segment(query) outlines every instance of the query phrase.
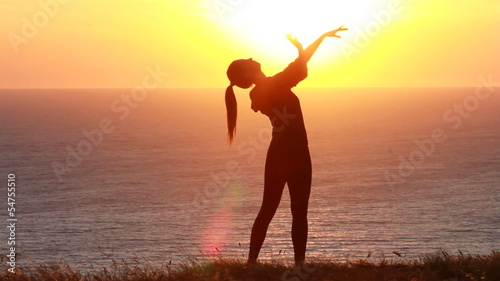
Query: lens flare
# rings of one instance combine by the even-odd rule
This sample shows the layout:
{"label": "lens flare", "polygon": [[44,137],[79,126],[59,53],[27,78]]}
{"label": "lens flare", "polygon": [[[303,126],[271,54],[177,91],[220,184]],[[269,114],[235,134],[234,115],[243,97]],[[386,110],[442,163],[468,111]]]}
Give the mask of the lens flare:
{"label": "lens flare", "polygon": [[234,225],[234,217],[235,209],[239,207],[242,203],[241,197],[243,196],[243,191],[244,187],[242,185],[234,184],[230,184],[224,193],[221,197],[220,204],[221,206],[217,207],[218,211],[213,215],[209,221],[205,231],[202,237],[203,242],[202,245],[202,253],[208,256],[216,256],[222,253],[227,244],[230,239],[230,234],[231,230]]}

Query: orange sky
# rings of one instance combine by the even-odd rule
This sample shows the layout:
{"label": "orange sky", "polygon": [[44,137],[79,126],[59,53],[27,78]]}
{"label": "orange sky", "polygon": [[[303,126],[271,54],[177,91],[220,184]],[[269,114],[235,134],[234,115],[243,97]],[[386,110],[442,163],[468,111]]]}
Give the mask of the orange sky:
{"label": "orange sky", "polygon": [[500,81],[500,1],[484,0],[469,1],[435,0],[361,0],[341,1],[311,0],[307,1],[285,0],[195,0],[191,1],[163,0],[88,0],[84,1],[64,0],[0,0],[0,88],[68,88],[133,87],[138,85],[146,74],[146,67],[157,68],[170,74],[160,87],[225,87],[228,82],[224,72],[233,59],[251,57],[262,63],[263,71],[270,76],[281,70],[296,57],[296,49],[286,41],[285,34],[293,31],[306,45],[323,32],[345,24],[350,30],[342,34],[342,39],[327,38],[309,64],[309,77],[300,85],[305,87],[372,86],[475,86],[479,76],[493,75],[495,81]]}

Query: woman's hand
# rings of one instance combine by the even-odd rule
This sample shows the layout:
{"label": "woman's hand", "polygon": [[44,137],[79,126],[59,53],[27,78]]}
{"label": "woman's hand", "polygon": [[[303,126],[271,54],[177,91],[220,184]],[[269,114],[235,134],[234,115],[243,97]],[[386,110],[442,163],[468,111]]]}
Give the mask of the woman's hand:
{"label": "woman's hand", "polygon": [[325,33],[324,36],[327,37],[333,37],[342,38],[336,34],[337,32],[342,31],[348,30],[346,27],[345,29],[343,24],[342,26],[336,29]]}
{"label": "woman's hand", "polygon": [[297,37],[290,34],[287,35],[287,39],[295,46],[296,46],[299,51],[299,58],[300,58],[307,63],[315,52],[318,47],[325,37],[334,37],[341,38],[341,37],[337,35],[337,32],[348,30],[346,27],[345,29],[343,24],[342,26],[334,30],[327,32],[323,34],[317,39],[312,43],[304,50],[301,43],[298,41]]}
{"label": "woman's hand", "polygon": [[298,49],[299,53],[303,51],[303,47],[301,43],[298,40],[296,36],[291,34],[287,34],[286,36],[289,41]]}

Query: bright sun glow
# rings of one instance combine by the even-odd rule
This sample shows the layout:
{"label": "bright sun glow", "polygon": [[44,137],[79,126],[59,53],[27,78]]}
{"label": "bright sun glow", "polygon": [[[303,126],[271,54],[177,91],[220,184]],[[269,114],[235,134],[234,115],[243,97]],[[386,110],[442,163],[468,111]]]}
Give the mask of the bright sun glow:
{"label": "bright sun glow", "polygon": [[[263,54],[259,57],[271,61],[280,61],[289,60],[295,50],[286,39],[285,34],[295,34],[305,47],[312,42],[322,33],[339,27],[343,25],[351,29],[362,25],[370,19],[370,12],[377,10],[377,6],[382,6],[385,1],[379,0],[355,0],[343,1],[321,0],[300,1],[296,0],[276,0],[272,1],[257,0],[253,1],[243,1],[226,11],[222,22],[225,28],[231,29],[240,41],[246,41],[247,45],[251,45],[256,53]],[[340,33],[341,37],[347,35]],[[321,56],[319,53],[316,57]]]}
{"label": "bright sun glow", "polygon": [[435,86],[476,86],[479,73],[499,74],[500,48],[499,23],[500,1],[486,0],[468,1],[446,0],[199,0],[190,1],[148,0],[104,1],[100,0],[70,1],[45,0],[36,5],[31,1],[0,1],[0,29],[4,44],[0,44],[0,87],[9,88],[88,88],[134,88],[146,65],[172,74],[161,87],[219,87],[227,83],[226,70],[231,60],[251,57],[260,62],[266,75],[273,75],[282,70],[297,56],[297,49],[286,40],[286,34],[294,33],[305,48],[323,33],[343,25],[350,30],[338,33],[342,38],[326,38],[309,63],[310,75],[299,85],[303,87],[362,86],[370,87]]}
{"label": "bright sun glow", "polygon": [[364,19],[365,15],[370,8],[369,1],[363,0],[353,0],[340,2],[328,0],[304,1],[277,0],[279,1],[256,1],[242,8],[240,14],[241,20],[248,24],[247,29],[259,35],[265,40],[273,38],[276,36],[283,36],[289,33],[293,33],[307,41],[312,41],[317,33],[333,29],[343,24],[350,26],[357,25]]}

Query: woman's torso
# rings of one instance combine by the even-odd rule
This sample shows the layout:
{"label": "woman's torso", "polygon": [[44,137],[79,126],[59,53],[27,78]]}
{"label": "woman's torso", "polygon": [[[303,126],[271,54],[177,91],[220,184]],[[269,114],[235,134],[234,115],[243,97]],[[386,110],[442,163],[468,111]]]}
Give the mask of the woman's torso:
{"label": "woman's torso", "polygon": [[302,147],[308,145],[307,136],[299,99],[290,89],[280,87],[274,84],[272,77],[267,77],[250,91],[250,97],[252,101],[252,109],[257,112],[258,111],[269,117],[273,128],[272,139],[272,145],[277,145],[285,147]]}

